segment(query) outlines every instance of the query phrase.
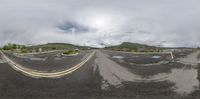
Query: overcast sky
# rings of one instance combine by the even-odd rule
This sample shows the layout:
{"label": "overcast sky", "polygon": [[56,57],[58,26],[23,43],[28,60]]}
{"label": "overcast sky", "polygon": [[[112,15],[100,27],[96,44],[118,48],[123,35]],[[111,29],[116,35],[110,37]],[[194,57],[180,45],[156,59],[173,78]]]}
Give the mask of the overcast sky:
{"label": "overcast sky", "polygon": [[169,46],[200,46],[200,0],[0,0],[0,45],[8,43],[33,44],[49,43],[54,42],[60,42],[101,47],[103,43],[104,44],[109,45],[114,45],[118,44],[122,42],[131,42],[148,44],[152,45]]}

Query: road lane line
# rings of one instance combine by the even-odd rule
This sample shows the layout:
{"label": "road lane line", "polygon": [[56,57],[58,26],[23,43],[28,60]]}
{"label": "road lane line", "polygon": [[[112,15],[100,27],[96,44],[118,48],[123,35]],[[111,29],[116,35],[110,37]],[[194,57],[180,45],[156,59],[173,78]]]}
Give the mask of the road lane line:
{"label": "road lane line", "polygon": [[59,78],[69,74],[75,71],[81,67],[88,61],[90,60],[95,53],[95,51],[94,51],[84,60],[78,64],[74,66],[69,69],[57,72],[53,72],[49,73],[45,72],[32,70],[19,65],[20,64],[17,64],[6,56],[1,50],[1,53],[3,57],[3,59],[7,61],[11,67],[17,71],[21,72],[26,75],[29,76],[33,77],[34,78]]}

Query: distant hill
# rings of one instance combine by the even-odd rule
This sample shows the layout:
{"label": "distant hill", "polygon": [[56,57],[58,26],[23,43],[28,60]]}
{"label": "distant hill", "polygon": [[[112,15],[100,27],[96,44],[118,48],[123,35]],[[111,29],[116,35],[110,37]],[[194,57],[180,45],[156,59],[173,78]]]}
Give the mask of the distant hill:
{"label": "distant hill", "polygon": [[87,46],[82,46],[70,44],[64,43],[50,43],[46,44],[38,45],[30,46],[29,49],[37,49],[42,48],[44,50],[53,50],[68,49],[77,49],[75,48],[82,49],[87,49],[92,48]]}
{"label": "distant hill", "polygon": [[158,51],[162,49],[154,46],[150,46],[145,44],[134,43],[128,42],[124,42],[119,45],[106,47],[104,48],[110,50],[126,51],[145,51],[143,52],[148,51]]}

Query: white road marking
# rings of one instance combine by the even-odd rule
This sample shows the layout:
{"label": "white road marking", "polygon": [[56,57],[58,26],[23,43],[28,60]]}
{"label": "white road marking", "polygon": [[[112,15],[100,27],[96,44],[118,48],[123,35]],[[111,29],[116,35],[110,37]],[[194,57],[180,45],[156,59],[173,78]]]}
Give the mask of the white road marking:
{"label": "white road marking", "polygon": [[9,63],[11,67],[17,71],[18,71],[28,76],[35,78],[59,78],[69,74],[75,71],[81,67],[89,60],[90,60],[95,53],[94,51],[84,60],[80,63],[75,66],[74,66],[69,69],[57,72],[53,72],[49,73],[40,71],[33,70],[28,68],[26,68],[20,65],[15,63],[15,62],[10,59],[1,51],[1,53],[3,57],[3,59]]}

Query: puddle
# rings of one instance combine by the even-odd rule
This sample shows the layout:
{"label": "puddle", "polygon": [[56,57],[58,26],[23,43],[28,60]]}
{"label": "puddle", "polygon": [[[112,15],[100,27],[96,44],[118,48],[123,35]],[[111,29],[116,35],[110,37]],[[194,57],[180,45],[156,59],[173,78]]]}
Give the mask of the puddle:
{"label": "puddle", "polygon": [[111,58],[122,59],[125,57],[121,56],[114,56]]}
{"label": "puddle", "polygon": [[37,61],[45,61],[47,59],[43,58],[29,58],[30,60]]}
{"label": "puddle", "polygon": [[157,59],[161,58],[161,56],[152,56],[152,58]]}

